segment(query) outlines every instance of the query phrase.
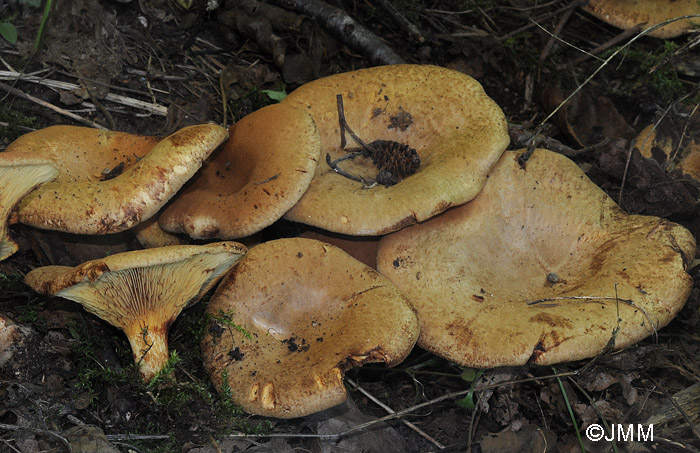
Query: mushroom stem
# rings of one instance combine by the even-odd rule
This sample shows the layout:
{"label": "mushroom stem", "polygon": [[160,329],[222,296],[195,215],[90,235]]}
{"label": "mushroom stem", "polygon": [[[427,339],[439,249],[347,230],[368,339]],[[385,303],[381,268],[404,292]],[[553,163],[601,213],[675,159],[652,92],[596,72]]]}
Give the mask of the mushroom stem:
{"label": "mushroom stem", "polygon": [[158,372],[164,368],[169,358],[168,347],[168,329],[164,326],[151,326],[144,324],[136,324],[131,332],[126,332],[131,347],[134,360],[144,381],[149,382],[155,377]]}

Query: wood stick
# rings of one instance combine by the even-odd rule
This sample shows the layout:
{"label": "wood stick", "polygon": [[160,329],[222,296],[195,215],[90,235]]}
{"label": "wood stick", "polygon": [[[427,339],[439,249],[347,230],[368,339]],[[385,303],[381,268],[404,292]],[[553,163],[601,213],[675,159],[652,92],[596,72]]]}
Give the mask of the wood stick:
{"label": "wood stick", "polygon": [[107,130],[107,128],[90,120],[83,118],[71,112],[35,97],[25,93],[18,89],[0,82],[0,89],[20,98],[30,101],[68,117],[76,121],[91,127],[103,130]]}
{"label": "wood stick", "polygon": [[[0,71],[0,80],[17,80],[34,83],[53,88],[64,90],[74,90],[81,87],[77,84],[44,78],[32,75],[24,75],[20,73],[12,71]],[[161,116],[167,116],[167,107],[149,102],[144,101],[115,94],[109,93],[105,96],[105,100],[141,110]]]}
{"label": "wood stick", "polygon": [[397,64],[406,62],[398,54],[376,35],[362,25],[357,22],[344,11],[319,0],[275,0],[272,2],[281,6],[310,16],[317,20],[320,24],[332,32],[346,45],[361,52],[374,64]]}

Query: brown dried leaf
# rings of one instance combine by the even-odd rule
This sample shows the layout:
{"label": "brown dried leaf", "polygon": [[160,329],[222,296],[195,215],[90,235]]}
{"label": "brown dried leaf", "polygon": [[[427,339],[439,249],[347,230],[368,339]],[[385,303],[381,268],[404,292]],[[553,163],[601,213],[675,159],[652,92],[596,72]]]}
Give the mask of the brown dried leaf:
{"label": "brown dried leaf", "polygon": [[501,453],[505,452],[522,453],[543,453],[556,451],[557,437],[555,433],[547,429],[542,429],[531,426],[517,432],[509,431],[494,434],[490,433],[483,436],[479,442],[483,453]]}
{"label": "brown dried leaf", "polygon": [[[664,217],[674,214],[683,213],[691,213],[696,209],[698,191],[692,182],[679,172],[666,173],[654,159],[645,159],[635,147],[630,154],[629,148],[625,140],[612,141],[601,153],[599,159],[600,168],[609,175],[624,181],[624,195],[622,201],[622,207],[630,213],[634,213]],[[609,190],[611,196],[617,200],[618,194],[615,190]]]}
{"label": "brown dried leaf", "polygon": [[[561,108],[554,117],[559,127],[569,135],[579,146],[584,147],[596,145],[606,139],[624,138],[630,140],[635,136],[635,131],[628,124],[609,99],[603,96],[597,96],[586,90],[582,90],[573,97],[569,103]],[[559,87],[546,87],[542,95],[542,101],[546,110],[552,112],[567,96]]]}

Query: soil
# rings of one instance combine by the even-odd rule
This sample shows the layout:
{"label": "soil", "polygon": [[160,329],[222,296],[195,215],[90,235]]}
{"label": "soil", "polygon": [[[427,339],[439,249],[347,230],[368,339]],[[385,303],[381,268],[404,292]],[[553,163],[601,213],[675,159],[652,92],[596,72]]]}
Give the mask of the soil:
{"label": "soil", "polygon": [[[11,338],[12,348],[0,353],[0,452],[74,451],[81,452],[386,451],[560,452],[591,451],[700,451],[699,401],[698,270],[689,270],[696,282],[687,304],[674,321],[655,335],[625,350],[554,367],[531,366],[477,370],[461,367],[417,348],[396,370],[370,365],[347,372],[348,404],[300,419],[278,420],[246,415],[212,388],[198,354],[207,299],[182,313],[170,330],[170,347],[180,358],[173,366],[176,381],[145,385],[139,380],[125,335],[69,301],[38,296],[21,283],[24,273],[47,264],[78,263],[96,256],[139,247],[131,234],[119,234],[107,240],[44,232],[16,225],[11,229],[21,248],[0,266],[0,342]],[[331,74],[378,65],[388,56],[350,43],[350,31],[293,10],[293,2],[218,1],[55,0],[45,24],[41,8],[24,1],[0,0],[0,22],[12,23],[19,33],[15,45],[0,38],[0,150],[24,132],[57,124],[99,124],[113,130],[163,136],[187,125],[210,121],[229,125],[304,83]],[[700,67],[696,33],[664,41],[644,36],[622,50],[557,115],[547,116],[623,44],[595,51],[622,32],[563,2],[449,0],[329,1],[368,30],[404,62],[444,66],[472,75],[501,107],[509,120],[513,149],[524,147],[535,132],[538,144],[573,158],[588,176],[631,213],[662,216],[686,226],[698,237],[698,183],[672,169],[663,153],[646,160],[634,149],[633,138],[651,123],[680,150],[697,139],[700,123],[697,108]],[[613,426],[654,423],[654,442],[589,442],[583,434],[587,427],[605,422]],[[261,233],[262,240],[306,234],[311,228],[281,220]],[[374,402],[375,397],[396,412],[429,401],[400,420],[376,421],[388,413]],[[342,437],[322,439],[314,434],[340,433],[372,420],[375,424]],[[5,74],[16,71],[37,75],[36,81],[14,80]],[[391,4],[414,28],[395,18],[385,4]],[[680,392],[682,412],[674,411],[671,396]],[[50,85],[46,80],[70,83],[73,87]],[[290,350],[301,345],[288,338]],[[58,109],[31,100],[39,98]]]}

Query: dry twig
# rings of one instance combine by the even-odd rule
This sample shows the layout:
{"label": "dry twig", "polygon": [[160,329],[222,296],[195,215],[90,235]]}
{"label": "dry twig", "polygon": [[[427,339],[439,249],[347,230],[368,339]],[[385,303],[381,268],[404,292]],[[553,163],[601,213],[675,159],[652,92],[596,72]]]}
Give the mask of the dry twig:
{"label": "dry twig", "polygon": [[419,29],[405,17],[387,0],[376,0],[384,10],[394,21],[399,26],[414,40],[420,43],[424,43],[425,39]]}
{"label": "dry twig", "polygon": [[532,137],[532,141],[528,146],[526,153],[522,155],[520,159],[522,163],[526,162],[534,151],[534,140],[541,131],[545,124],[563,107],[572,99],[611,61],[621,52],[629,47],[636,41],[649,33],[670,23],[680,20],[686,19],[699,18],[700,14],[689,15],[681,16],[664,21],[647,28],[632,38],[626,43],[615,51],[599,65],[597,69],[590,74],[576,89],[543,119],[537,127]]}
{"label": "dry twig", "polygon": [[319,0],[274,0],[274,2],[285,8],[293,10],[313,17],[326,28],[334,33],[342,42],[366,55],[373,64],[395,64],[404,63],[403,59],[383,41],[365,27],[358,23],[344,11]]}
{"label": "dry twig", "polygon": [[[0,71],[0,80],[14,81],[16,80],[34,83],[48,87],[67,91],[79,89],[79,85],[67,82],[43,78],[32,74],[24,74],[13,71]],[[122,105],[144,111],[161,116],[167,116],[167,107],[153,103],[144,101],[115,94],[109,93],[103,99]]]}
{"label": "dry twig", "polygon": [[[388,406],[383,403],[376,398],[366,390],[359,385],[359,384],[348,378],[345,378],[347,382],[380,407],[390,414],[395,414],[396,412]],[[422,437],[427,440],[440,449],[445,449],[446,447],[429,435],[408,420],[402,420],[403,424],[420,435]]]}
{"label": "dry twig", "polygon": [[87,119],[47,102],[25,93],[18,89],[10,86],[1,82],[0,83],[0,90],[6,91],[10,94],[35,103],[74,120],[90,127],[106,130],[107,128],[99,124]]}
{"label": "dry twig", "polygon": [[73,451],[70,444],[66,438],[62,436],[58,433],[53,431],[29,427],[0,423],[0,429],[11,431],[26,431],[35,434],[49,436],[55,438],[61,442],[68,452],[72,452]]}

